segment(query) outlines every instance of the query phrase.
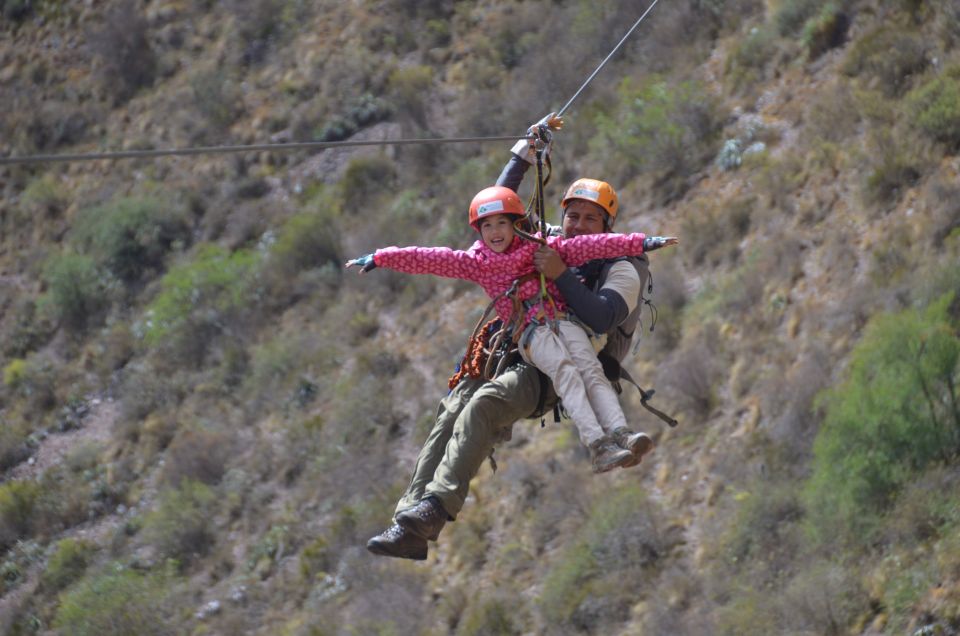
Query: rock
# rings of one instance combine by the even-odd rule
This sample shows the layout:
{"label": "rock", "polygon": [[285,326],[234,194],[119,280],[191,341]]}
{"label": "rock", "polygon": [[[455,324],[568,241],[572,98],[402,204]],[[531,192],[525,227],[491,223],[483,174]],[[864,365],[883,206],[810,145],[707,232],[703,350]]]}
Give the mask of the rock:
{"label": "rock", "polygon": [[204,605],[195,615],[197,619],[202,620],[220,613],[222,609],[220,601],[216,600],[212,600]]}

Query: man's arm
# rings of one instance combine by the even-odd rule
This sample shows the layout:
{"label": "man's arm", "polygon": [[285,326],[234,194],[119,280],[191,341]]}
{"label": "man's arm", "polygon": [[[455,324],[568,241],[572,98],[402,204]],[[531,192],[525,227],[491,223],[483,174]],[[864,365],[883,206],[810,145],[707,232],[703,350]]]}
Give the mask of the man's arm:
{"label": "man's arm", "polygon": [[596,333],[607,333],[625,320],[632,310],[639,292],[640,281],[633,267],[619,267],[615,264],[611,270],[611,274],[616,276],[617,284],[609,287],[605,286],[596,293],[583,284],[573,271],[569,269],[556,251],[543,245],[534,255],[534,263],[538,271],[552,279],[577,317]]}

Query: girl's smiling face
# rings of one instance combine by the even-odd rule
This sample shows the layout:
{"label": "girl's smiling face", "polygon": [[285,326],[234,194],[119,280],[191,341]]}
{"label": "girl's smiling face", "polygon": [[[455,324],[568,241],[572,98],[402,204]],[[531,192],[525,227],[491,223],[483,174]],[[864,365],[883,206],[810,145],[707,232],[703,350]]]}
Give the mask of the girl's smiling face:
{"label": "girl's smiling face", "polygon": [[515,235],[512,216],[503,214],[497,214],[481,219],[479,226],[481,237],[484,243],[492,250],[497,253],[503,253],[511,244]]}

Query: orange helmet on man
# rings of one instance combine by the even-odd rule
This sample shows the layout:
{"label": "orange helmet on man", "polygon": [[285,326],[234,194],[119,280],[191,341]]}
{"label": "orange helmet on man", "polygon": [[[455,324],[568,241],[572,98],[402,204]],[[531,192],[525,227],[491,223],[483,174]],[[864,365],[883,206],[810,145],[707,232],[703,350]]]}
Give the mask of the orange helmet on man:
{"label": "orange helmet on man", "polygon": [[612,186],[606,182],[589,178],[582,178],[573,182],[569,187],[561,202],[561,206],[565,209],[572,200],[584,200],[600,206],[607,215],[608,226],[613,226],[618,210],[618,197]]}
{"label": "orange helmet on man", "polygon": [[491,186],[477,193],[471,202],[469,210],[469,223],[475,230],[479,231],[479,222],[482,218],[499,214],[506,214],[521,217],[525,216],[525,209],[518,195],[512,190],[503,186]]}

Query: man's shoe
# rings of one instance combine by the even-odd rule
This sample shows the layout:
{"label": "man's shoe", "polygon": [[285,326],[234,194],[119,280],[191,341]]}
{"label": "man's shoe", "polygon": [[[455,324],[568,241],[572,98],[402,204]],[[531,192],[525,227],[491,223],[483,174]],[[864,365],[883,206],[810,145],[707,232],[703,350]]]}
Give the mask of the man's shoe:
{"label": "man's shoe", "polygon": [[425,539],[407,531],[395,523],[382,533],[370,539],[367,543],[367,550],[376,555],[417,560],[426,560],[428,552],[428,545]]}
{"label": "man's shoe", "polygon": [[427,497],[414,507],[398,513],[395,517],[396,522],[406,530],[424,539],[431,541],[436,541],[442,528],[448,519],[448,515],[438,500],[433,497]]}
{"label": "man's shoe", "polygon": [[611,438],[605,436],[591,444],[589,448],[594,472],[600,473],[609,471],[616,467],[621,466],[633,458],[632,453],[628,450],[621,448],[614,443]]}
{"label": "man's shoe", "polygon": [[627,468],[637,465],[642,460],[643,456],[650,452],[654,446],[652,439],[644,433],[636,433],[627,428],[623,427],[616,430],[612,433],[612,439],[620,447],[630,451],[632,455],[630,460],[623,464],[622,467]]}

